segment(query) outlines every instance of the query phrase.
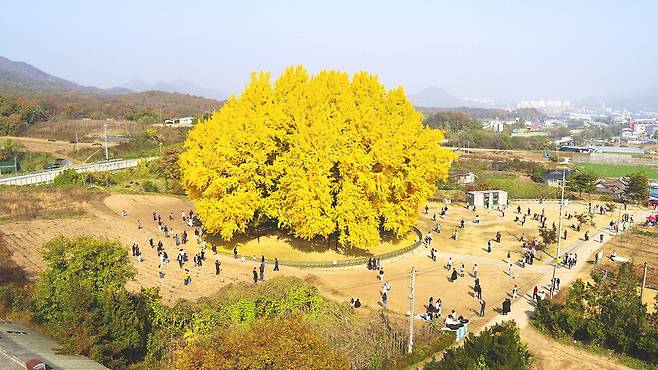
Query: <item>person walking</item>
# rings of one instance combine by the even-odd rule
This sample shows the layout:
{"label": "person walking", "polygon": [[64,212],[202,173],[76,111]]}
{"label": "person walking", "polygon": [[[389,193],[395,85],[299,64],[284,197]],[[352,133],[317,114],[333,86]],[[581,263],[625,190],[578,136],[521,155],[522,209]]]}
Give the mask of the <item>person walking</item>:
{"label": "person walking", "polygon": [[448,270],[452,269],[452,263],[453,265],[452,257],[449,257],[446,267],[447,271]]}
{"label": "person walking", "polygon": [[258,273],[256,269],[256,267],[254,267],[252,272],[253,276],[254,285],[255,284],[257,284],[258,280]]}
{"label": "person walking", "polygon": [[233,255],[236,260],[238,257],[238,250],[236,245],[233,250]]}
{"label": "person walking", "polygon": [[458,274],[457,276],[457,271],[453,268],[451,276],[451,282],[453,282],[457,280]]}
{"label": "person walking", "polygon": [[536,300],[537,300],[538,296],[538,288],[536,285],[533,290],[533,299]]}
{"label": "person walking", "polygon": [[274,267],[273,271],[278,272],[279,270],[279,263],[278,258],[275,257],[274,262]]}
{"label": "person walking", "polygon": [[601,233],[599,237],[600,244],[601,243],[603,243],[604,237],[605,236]]}
{"label": "person walking", "polygon": [[259,279],[260,281],[264,281],[265,265],[264,261],[263,263],[262,261],[259,268]]}
{"label": "person walking", "polygon": [[459,269],[459,273],[460,277],[465,277],[465,265],[462,263]]}
{"label": "person walking", "polygon": [[381,295],[382,302],[382,306],[385,310],[387,307],[387,293],[385,292]]}
{"label": "person walking", "polygon": [[221,262],[217,259],[215,262],[215,267],[216,275],[219,275],[221,271]]}
{"label": "person walking", "polygon": [[482,289],[478,282],[474,287],[475,297],[477,299],[481,299],[482,297]]}
{"label": "person walking", "polygon": [[476,264],[475,263],[472,270],[472,274],[475,279],[479,278],[478,277],[478,265]]}
{"label": "person walking", "polygon": [[191,284],[191,276],[188,269],[185,269],[184,278],[184,285],[188,285]]}
{"label": "person walking", "polygon": [[480,310],[479,315],[480,317],[484,317],[485,313],[486,303],[483,299],[480,298],[480,302],[479,300],[480,306]]}
{"label": "person walking", "polygon": [[491,253],[492,249],[492,244],[491,240],[488,240],[487,243],[487,252],[490,253]]}
{"label": "person walking", "polygon": [[384,280],[384,269],[380,267],[379,269],[378,276],[379,280],[383,282]]}
{"label": "person walking", "polygon": [[515,284],[512,290],[512,299],[514,299],[518,298],[518,286]]}

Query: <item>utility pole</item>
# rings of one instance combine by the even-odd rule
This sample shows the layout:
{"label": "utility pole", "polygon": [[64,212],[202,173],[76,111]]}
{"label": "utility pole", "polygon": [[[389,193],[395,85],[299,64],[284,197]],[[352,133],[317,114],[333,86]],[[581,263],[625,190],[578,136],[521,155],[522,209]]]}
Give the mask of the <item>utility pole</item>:
{"label": "utility pole", "polygon": [[556,270],[558,261],[557,258],[554,264],[551,282],[551,285],[550,294],[552,298],[554,296],[555,280]]}
{"label": "utility pole", "polygon": [[557,258],[559,259],[561,252],[561,235],[562,229],[561,229],[563,213],[564,198],[565,192],[566,174],[566,170],[563,170],[561,196],[559,211],[558,226],[558,235]]}
{"label": "utility pole", "polygon": [[559,209],[558,228],[557,239],[558,237],[557,253],[554,264],[553,269],[550,292],[552,297],[554,294],[555,282],[555,278],[557,266],[559,262],[561,252],[562,224],[562,220],[564,199],[566,178],[566,170],[563,170],[561,196],[560,204]]}
{"label": "utility pole", "polygon": [[77,152],[79,144],[78,134],[76,130],[75,137],[75,145],[74,152]]}
{"label": "utility pole", "polygon": [[413,346],[413,338],[414,304],[414,299],[415,277],[416,271],[414,265],[411,270],[411,276],[410,293],[409,300],[410,298],[409,321],[409,335],[407,352],[412,354]]}
{"label": "utility pole", "polygon": [[622,203],[619,208],[618,217],[618,221],[616,227],[616,234],[617,236],[620,232],[621,220],[621,215],[622,207],[624,203],[622,200]]}
{"label": "utility pole", "polygon": [[648,268],[646,260],[644,263],[643,274],[642,284],[641,288],[640,297],[640,301],[642,301],[644,288],[645,288],[647,272]]}
{"label": "utility pole", "polygon": [[104,124],[104,132],[105,150],[105,160],[108,161],[109,159],[108,153],[108,149],[107,130],[107,121],[105,121]]}

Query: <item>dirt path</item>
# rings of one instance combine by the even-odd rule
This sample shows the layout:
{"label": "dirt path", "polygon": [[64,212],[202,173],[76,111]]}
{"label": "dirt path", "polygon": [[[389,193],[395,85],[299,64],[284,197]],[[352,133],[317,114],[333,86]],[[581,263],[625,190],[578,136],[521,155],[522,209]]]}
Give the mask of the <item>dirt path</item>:
{"label": "dirt path", "polygon": [[529,351],[533,354],[534,362],[531,369],[540,370],[567,370],[571,369],[578,370],[619,369],[631,369],[621,363],[613,357],[607,356],[597,355],[582,349],[569,345],[563,344],[539,332],[533,326],[527,326],[521,332],[521,337],[523,341],[527,343]]}

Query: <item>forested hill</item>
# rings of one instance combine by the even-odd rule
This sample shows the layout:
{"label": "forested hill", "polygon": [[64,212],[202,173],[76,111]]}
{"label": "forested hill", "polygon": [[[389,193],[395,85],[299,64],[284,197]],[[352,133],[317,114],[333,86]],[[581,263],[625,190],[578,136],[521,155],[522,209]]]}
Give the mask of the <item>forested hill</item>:
{"label": "forested hill", "polygon": [[123,119],[156,123],[161,119],[188,116],[202,116],[206,113],[219,109],[222,105],[222,101],[184,94],[156,91],[148,91],[136,93],[124,88],[102,89],[84,86],[49,74],[27,63],[13,61],[0,56],[0,134],[13,134],[21,124],[29,124],[40,121],[89,118],[94,119]]}
{"label": "forested hill", "polygon": [[200,117],[207,113],[218,109],[223,105],[221,101],[181,94],[155,91],[114,95],[83,93],[78,92],[72,93],[42,94],[27,96],[0,96],[0,134],[13,134],[21,124],[29,124],[40,121],[89,118],[94,119],[103,119],[110,118],[157,123],[163,118],[190,116]]}

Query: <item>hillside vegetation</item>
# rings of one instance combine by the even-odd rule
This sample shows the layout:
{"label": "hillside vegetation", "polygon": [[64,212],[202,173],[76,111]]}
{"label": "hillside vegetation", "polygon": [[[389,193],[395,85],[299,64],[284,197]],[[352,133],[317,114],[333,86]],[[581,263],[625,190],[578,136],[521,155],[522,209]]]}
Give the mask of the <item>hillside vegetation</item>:
{"label": "hillside vegetation", "polygon": [[155,91],[124,94],[118,95],[106,95],[82,93],[70,93],[42,94],[34,96],[0,96],[0,134],[13,135],[21,125],[29,125],[36,122],[47,121],[55,119],[60,120],[89,118],[97,120],[111,118],[156,123],[162,118],[188,116],[200,116],[207,112],[219,109],[223,103],[216,100],[180,94]]}

